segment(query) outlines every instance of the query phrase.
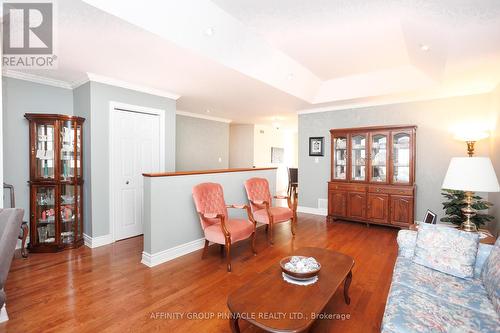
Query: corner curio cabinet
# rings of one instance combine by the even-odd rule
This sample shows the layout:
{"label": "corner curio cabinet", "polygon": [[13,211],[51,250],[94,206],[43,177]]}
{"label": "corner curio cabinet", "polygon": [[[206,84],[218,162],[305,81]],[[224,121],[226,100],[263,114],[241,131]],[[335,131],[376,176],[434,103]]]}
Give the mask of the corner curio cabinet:
{"label": "corner curio cabinet", "polygon": [[29,123],[30,151],[30,242],[28,247],[31,252],[53,252],[69,248],[77,247],[83,244],[83,175],[82,171],[83,161],[83,128],[84,118],[63,115],[49,114],[31,114],[24,114]]}
{"label": "corner curio cabinet", "polygon": [[407,227],[414,222],[416,126],[391,126],[387,127],[373,127],[342,129],[331,129],[331,180],[328,184],[328,220],[332,221],[338,219],[388,225],[398,227]]}

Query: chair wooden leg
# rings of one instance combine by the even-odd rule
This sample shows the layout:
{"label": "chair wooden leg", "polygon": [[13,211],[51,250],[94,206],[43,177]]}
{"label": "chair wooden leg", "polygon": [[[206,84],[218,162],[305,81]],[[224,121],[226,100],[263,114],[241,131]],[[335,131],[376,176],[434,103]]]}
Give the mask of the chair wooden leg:
{"label": "chair wooden leg", "polygon": [[257,254],[255,246],[256,232],[255,230],[252,234],[252,239],[251,243],[253,254],[255,255]]}
{"label": "chair wooden leg", "polygon": [[209,242],[208,240],[205,240],[205,243],[204,248],[202,254],[202,259],[205,259],[207,255],[208,252]]}
{"label": "chair wooden leg", "polygon": [[230,239],[226,239],[226,253],[227,267],[227,271],[230,272],[231,272],[231,243]]}
{"label": "chair wooden leg", "polygon": [[291,232],[293,237],[295,237],[296,233],[296,229],[295,231],[296,225],[296,217],[294,216],[291,220]]}
{"label": "chair wooden leg", "polygon": [[274,244],[273,235],[274,237],[273,232],[273,224],[271,221],[269,224],[269,234],[270,244],[272,245]]}

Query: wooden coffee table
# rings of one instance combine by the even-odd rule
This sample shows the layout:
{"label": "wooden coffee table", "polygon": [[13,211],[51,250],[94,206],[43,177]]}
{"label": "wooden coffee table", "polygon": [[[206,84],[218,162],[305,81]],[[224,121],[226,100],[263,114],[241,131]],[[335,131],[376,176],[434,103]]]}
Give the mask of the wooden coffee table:
{"label": "wooden coffee table", "polygon": [[334,251],[318,248],[303,248],[296,251],[293,255],[311,256],[317,259],[321,266],[318,281],[314,284],[306,286],[291,284],[283,280],[279,260],[268,269],[260,273],[253,279],[228,296],[227,304],[231,314],[230,325],[233,332],[239,332],[239,319],[245,320],[256,326],[269,332],[301,332],[306,330],[313,324],[317,315],[321,313],[340,285],[344,282],[344,296],[346,304],[350,303],[348,292],[352,277],[352,268],[355,262],[351,257]]}

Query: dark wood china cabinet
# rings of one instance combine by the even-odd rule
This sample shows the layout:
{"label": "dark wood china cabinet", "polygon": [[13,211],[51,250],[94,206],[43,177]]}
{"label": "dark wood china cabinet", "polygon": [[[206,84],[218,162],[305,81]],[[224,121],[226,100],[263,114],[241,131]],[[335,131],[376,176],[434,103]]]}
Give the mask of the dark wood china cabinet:
{"label": "dark wood china cabinet", "polygon": [[328,221],[348,220],[407,228],[414,223],[415,189],[416,126],[403,126],[369,127],[331,130],[331,179],[328,185]]}
{"label": "dark wood china cabinet", "polygon": [[68,248],[74,248],[83,244],[83,168],[83,124],[85,119],[80,117],[52,114],[39,114],[27,113],[24,117],[29,120],[30,154],[30,242],[28,247],[31,252],[54,252]]}

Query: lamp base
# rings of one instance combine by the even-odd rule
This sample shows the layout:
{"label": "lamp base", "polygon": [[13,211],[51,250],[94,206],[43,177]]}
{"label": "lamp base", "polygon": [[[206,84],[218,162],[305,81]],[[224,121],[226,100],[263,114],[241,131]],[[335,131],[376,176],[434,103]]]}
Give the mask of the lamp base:
{"label": "lamp base", "polygon": [[467,205],[466,207],[462,208],[462,213],[466,216],[466,220],[462,223],[460,229],[464,231],[471,232],[477,232],[478,230],[476,224],[471,221],[471,218],[475,216],[476,214],[476,210],[472,208],[473,198],[474,192],[467,191],[465,194],[466,197],[464,201]]}

